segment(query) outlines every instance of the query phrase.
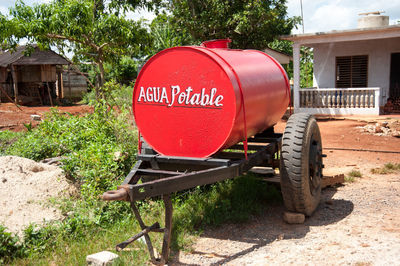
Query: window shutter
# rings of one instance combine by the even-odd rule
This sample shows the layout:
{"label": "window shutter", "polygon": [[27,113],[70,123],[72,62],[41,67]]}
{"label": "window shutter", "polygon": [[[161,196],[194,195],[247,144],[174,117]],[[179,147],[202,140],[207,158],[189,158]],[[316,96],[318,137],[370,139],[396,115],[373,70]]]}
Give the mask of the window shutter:
{"label": "window shutter", "polygon": [[336,57],[336,88],[348,88],[367,87],[368,75],[368,55],[360,55],[358,56],[350,56]]}

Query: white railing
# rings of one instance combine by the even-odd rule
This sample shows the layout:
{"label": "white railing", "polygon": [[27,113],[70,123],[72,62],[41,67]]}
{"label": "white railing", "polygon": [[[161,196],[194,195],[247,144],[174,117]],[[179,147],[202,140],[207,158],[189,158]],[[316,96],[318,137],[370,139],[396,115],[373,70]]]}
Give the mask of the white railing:
{"label": "white railing", "polygon": [[380,87],[376,88],[314,88],[300,89],[299,94],[300,97],[299,104],[301,111],[310,113],[319,114],[379,114]]}

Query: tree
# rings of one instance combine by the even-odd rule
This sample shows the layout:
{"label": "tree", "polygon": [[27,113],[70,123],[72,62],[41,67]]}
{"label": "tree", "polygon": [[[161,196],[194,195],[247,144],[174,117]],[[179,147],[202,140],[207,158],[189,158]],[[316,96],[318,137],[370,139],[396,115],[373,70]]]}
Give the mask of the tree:
{"label": "tree", "polygon": [[[300,87],[305,88],[309,88],[313,86],[313,52],[312,48],[302,46],[300,50]],[[291,41],[281,40],[275,40],[267,45],[270,48],[289,55],[293,55],[293,49]],[[285,69],[288,74],[289,78],[293,78],[293,63],[291,62]]]}
{"label": "tree", "polygon": [[150,47],[149,54],[152,55],[158,52],[167,48],[178,46],[186,45],[190,45],[195,42],[187,32],[186,29],[179,29],[174,23],[173,17],[163,13],[157,16],[150,24],[150,33],[152,40],[152,46]]}
{"label": "tree", "polygon": [[183,30],[187,30],[192,37],[199,42],[212,39],[228,38],[232,39],[232,48],[243,48],[264,49],[277,35],[289,34],[294,25],[299,21],[297,17],[288,19],[287,14],[286,0],[251,0],[247,1],[237,0],[190,0],[186,1],[174,0],[170,0],[168,8],[173,16],[178,28]]}
{"label": "tree", "polygon": [[125,11],[144,5],[147,1],[131,1],[128,6],[120,4],[116,1],[108,3],[102,0],[54,0],[47,4],[28,6],[22,1],[18,1],[10,11],[10,18],[0,14],[0,42],[3,49],[15,47],[23,39],[28,39],[28,44],[37,43],[43,47],[55,46],[63,53],[74,52],[76,61],[90,61],[97,65],[99,74],[98,81],[100,87],[104,82],[105,71],[104,66],[105,62],[114,62],[122,55],[126,54],[139,53],[143,47],[149,43],[150,39],[147,30],[138,22],[124,18]]}

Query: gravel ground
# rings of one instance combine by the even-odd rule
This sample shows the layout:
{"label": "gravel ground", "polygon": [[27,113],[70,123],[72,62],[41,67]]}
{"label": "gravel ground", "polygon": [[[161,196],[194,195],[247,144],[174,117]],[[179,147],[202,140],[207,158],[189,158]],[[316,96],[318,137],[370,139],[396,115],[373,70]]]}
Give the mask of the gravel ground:
{"label": "gravel ground", "polygon": [[226,225],[221,228],[207,230],[198,240],[193,247],[193,251],[189,253],[182,252],[176,255],[171,265],[283,265],[295,264],[300,265],[314,264],[335,265],[386,265],[390,264],[399,265],[400,257],[400,178],[398,174],[388,175],[370,175],[336,188],[324,189],[322,202],[313,216],[307,219],[303,225],[290,225],[282,222],[283,205],[269,206],[263,215],[254,218],[245,224],[237,225]]}
{"label": "gravel ground", "polygon": [[[389,162],[400,163],[400,156],[394,153],[366,152],[328,149],[323,152],[329,155],[324,161],[326,175],[345,174],[352,170],[360,170],[363,176],[354,182],[323,190],[321,203],[312,217],[307,218],[303,225],[288,225],[281,219],[285,208],[280,204],[267,206],[264,213],[243,224],[227,224],[215,229],[209,228],[197,240],[189,252],[181,252],[173,254],[170,265],[359,265],[400,265],[400,174],[377,175],[371,174],[370,170]],[[340,121],[324,121],[319,123],[324,147],[338,147],[360,149],[384,150],[400,152],[400,138],[361,134],[356,126],[365,126],[366,122],[342,120]],[[281,132],[284,128],[284,123],[279,123],[276,128]]]}

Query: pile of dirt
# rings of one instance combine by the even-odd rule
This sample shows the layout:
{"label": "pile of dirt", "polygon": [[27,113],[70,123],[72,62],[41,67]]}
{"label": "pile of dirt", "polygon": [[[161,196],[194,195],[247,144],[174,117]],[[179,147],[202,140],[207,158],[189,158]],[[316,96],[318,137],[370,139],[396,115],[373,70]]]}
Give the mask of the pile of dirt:
{"label": "pile of dirt", "polygon": [[61,168],[56,166],[39,163],[29,159],[13,156],[4,156],[0,158],[0,202],[1,206],[0,211],[0,223],[7,227],[10,232],[20,233],[29,223],[36,223],[40,224],[47,221],[61,219],[62,215],[58,209],[49,205],[49,198],[58,198],[71,195],[76,193],[76,189],[65,177]]}
{"label": "pile of dirt", "polygon": [[376,135],[381,136],[387,136],[400,137],[400,122],[399,120],[395,120],[393,121],[385,121],[373,124],[368,124],[364,126],[359,127],[361,130],[361,132],[365,132]]}

